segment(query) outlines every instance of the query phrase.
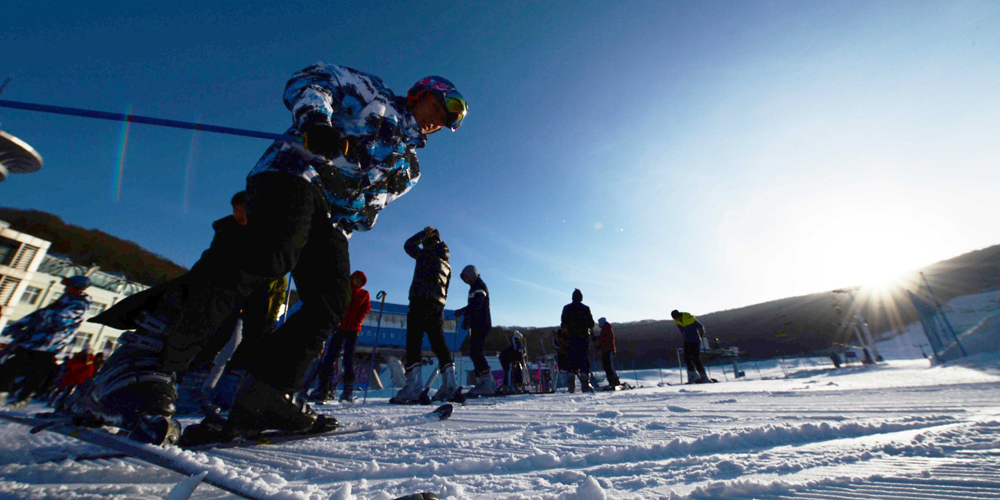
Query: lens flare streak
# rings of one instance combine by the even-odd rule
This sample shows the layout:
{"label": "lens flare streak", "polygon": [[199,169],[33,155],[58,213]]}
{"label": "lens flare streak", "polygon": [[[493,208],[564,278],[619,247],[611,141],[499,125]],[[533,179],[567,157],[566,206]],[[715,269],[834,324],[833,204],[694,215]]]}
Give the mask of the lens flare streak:
{"label": "lens flare streak", "polygon": [[126,116],[121,129],[120,138],[120,144],[116,161],[117,167],[114,172],[112,187],[112,198],[115,202],[119,202],[121,193],[123,172],[129,132],[130,131],[132,110],[133,106],[130,104],[126,112]]}

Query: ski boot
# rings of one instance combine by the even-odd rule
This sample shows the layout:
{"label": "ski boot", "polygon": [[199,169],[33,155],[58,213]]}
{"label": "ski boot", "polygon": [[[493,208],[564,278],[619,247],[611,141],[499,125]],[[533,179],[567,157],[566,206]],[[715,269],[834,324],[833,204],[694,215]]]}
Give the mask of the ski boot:
{"label": "ski boot", "polygon": [[68,397],[60,411],[71,414],[81,421],[94,426],[109,425],[121,428],[134,433],[134,439],[156,444],[171,443],[176,441],[179,424],[172,419],[178,394],[174,374],[160,371],[160,353],[163,347],[163,342],[151,335],[144,335],[137,332],[127,332],[118,339],[124,344],[111,355],[96,376],[89,380]]}
{"label": "ski boot", "polygon": [[567,383],[568,393],[575,393],[576,373],[572,372],[566,372],[566,379]]}
{"label": "ski boot", "polygon": [[416,404],[421,403],[421,396],[425,396],[424,387],[421,376],[421,363],[416,363],[406,368],[406,384],[389,402],[393,404]]}
{"label": "ski boot", "polygon": [[442,377],[442,384],[432,399],[432,401],[451,401],[459,391],[460,387],[457,383],[455,373],[455,363],[449,363],[439,370]]}
{"label": "ski boot", "polygon": [[353,383],[345,382],[343,390],[339,399],[340,402],[347,403],[354,403],[355,400],[353,395],[354,389]]}
{"label": "ski boot", "polygon": [[700,382],[701,376],[696,372],[688,369],[687,374],[687,380],[686,384],[695,384]]}
{"label": "ski boot", "polygon": [[580,372],[578,376],[579,376],[580,382],[581,392],[586,393],[593,393],[595,392],[590,382],[590,372]]}
{"label": "ski boot", "polygon": [[491,371],[488,370],[484,372],[476,374],[476,384],[474,388],[468,392],[470,395],[479,396],[494,396],[497,392],[496,382]]}
{"label": "ski boot", "polygon": [[330,399],[330,393],[329,389],[321,389],[323,388],[315,390],[309,395],[307,399],[312,402],[320,404],[324,403]]}
{"label": "ski boot", "polygon": [[318,433],[335,429],[339,423],[331,416],[317,415],[306,402],[296,398],[294,395],[270,385],[251,374],[242,383],[237,392],[233,407],[230,411],[227,422],[229,428],[235,433],[245,436],[252,437],[271,429],[295,433]]}

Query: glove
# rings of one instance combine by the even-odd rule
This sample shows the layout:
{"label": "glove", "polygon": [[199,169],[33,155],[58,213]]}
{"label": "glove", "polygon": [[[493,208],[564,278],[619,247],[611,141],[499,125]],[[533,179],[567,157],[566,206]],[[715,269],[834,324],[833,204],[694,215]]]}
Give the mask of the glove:
{"label": "glove", "polygon": [[304,147],[312,153],[321,155],[329,159],[336,158],[347,153],[349,147],[346,139],[342,138],[339,132],[333,127],[325,125],[312,124],[301,126],[301,130],[305,139]]}

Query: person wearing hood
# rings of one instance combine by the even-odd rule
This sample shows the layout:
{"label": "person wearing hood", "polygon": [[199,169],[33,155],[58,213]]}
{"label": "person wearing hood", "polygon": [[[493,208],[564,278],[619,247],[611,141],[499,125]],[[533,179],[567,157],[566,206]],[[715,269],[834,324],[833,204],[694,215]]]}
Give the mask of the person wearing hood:
{"label": "person wearing hood", "polygon": [[600,328],[600,334],[596,339],[599,343],[602,355],[602,361],[609,386],[613,388],[622,385],[614,367],[614,358],[616,353],[615,336],[612,326],[603,316],[597,321]]}
{"label": "person wearing hood", "polygon": [[[168,311],[137,331],[129,355],[119,357],[119,376],[95,384],[91,396],[78,412],[106,421],[146,420],[145,416],[172,417],[176,397],[171,393],[176,373],[184,371],[203,344],[260,279],[268,281],[291,272],[303,306],[263,341],[248,363],[248,373],[239,386],[224,429],[197,428],[185,442],[254,434],[270,429],[292,432],[322,432],[337,427],[336,418],[316,413],[295,395],[303,390],[306,372],[320,353],[324,343],[338,327],[349,299],[350,267],[348,238],[355,232],[372,230],[382,209],[412,189],[421,177],[416,151],[426,145],[429,136],[443,129],[458,130],[468,111],[468,105],[453,83],[437,75],[419,79],[405,95],[396,95],[380,78],[351,68],[319,62],[292,75],[281,96],[291,122],[286,134],[298,140],[276,140],[263,154],[246,177],[248,245],[235,258],[241,272],[233,276],[218,276],[193,288],[176,310]],[[149,401],[135,399],[148,394],[154,397]],[[149,360],[149,364],[134,364],[135,359]]]}
{"label": "person wearing hood", "polygon": [[438,359],[442,385],[434,396],[435,401],[448,400],[454,397],[459,388],[456,380],[455,365],[445,340],[443,330],[443,314],[451,278],[450,253],[447,245],[435,228],[428,226],[407,240],[404,245],[405,252],[416,261],[414,275],[409,292],[409,304],[407,316],[407,331],[405,360],[406,384],[389,402],[397,404],[413,404],[419,402],[424,389],[421,373],[421,346],[425,333],[432,349]]}
{"label": "person wearing hood", "polygon": [[13,338],[12,343],[8,346],[0,363],[0,391],[8,390],[15,395],[12,405],[19,406],[26,405],[34,395],[43,389],[52,372],[57,369],[56,357],[73,344],[84,316],[91,303],[91,298],[85,291],[92,283],[87,276],[73,276],[62,280],[66,291],[55,302],[24,317],[5,328],[2,334]]}
{"label": "person wearing hood", "polygon": [[342,376],[343,390],[339,401],[348,402],[353,402],[354,383],[356,379],[354,367],[354,353],[362,328],[362,324],[371,309],[369,292],[363,288],[367,281],[366,275],[362,271],[358,270],[351,275],[351,299],[337,332],[333,334],[327,344],[320,362],[318,386],[312,398],[316,401],[324,401],[330,398],[333,367],[340,355],[343,348]]}
{"label": "person wearing hood", "polygon": [[561,327],[568,339],[567,371],[571,377],[575,375],[580,379],[580,387],[582,392],[595,392],[590,382],[590,370],[589,349],[591,330],[595,325],[590,308],[582,303],[582,293],[579,289],[575,289],[572,295],[572,302],[564,307],[561,318]]}
{"label": "person wearing hood", "polygon": [[473,362],[476,380],[476,385],[468,394],[480,396],[492,395],[496,393],[496,382],[484,353],[485,341],[492,327],[490,308],[489,290],[474,265],[467,265],[460,274],[461,279],[470,286],[467,306],[457,310],[455,314],[462,317],[462,328],[470,330],[470,357]]}

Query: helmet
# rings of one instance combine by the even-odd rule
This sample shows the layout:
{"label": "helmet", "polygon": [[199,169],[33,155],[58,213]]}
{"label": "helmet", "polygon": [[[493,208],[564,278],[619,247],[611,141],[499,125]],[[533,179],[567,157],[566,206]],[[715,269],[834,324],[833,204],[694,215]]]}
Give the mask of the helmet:
{"label": "helmet", "polygon": [[61,282],[66,286],[74,288],[79,290],[83,290],[89,287],[92,283],[90,279],[87,276],[79,275],[66,278]]}
{"label": "helmet", "polygon": [[671,317],[675,318],[679,318],[681,315],[681,314],[678,310],[674,309],[676,310],[671,311]]}
{"label": "helmet", "polygon": [[607,323],[607,321],[605,317],[602,317],[598,319],[598,324],[602,325],[606,323]]}
{"label": "helmet", "polygon": [[461,279],[469,284],[479,276],[478,271],[475,266],[471,265],[467,265],[463,269],[460,274]]}
{"label": "helmet", "polygon": [[457,90],[453,83],[441,76],[428,76],[416,82],[409,90],[407,96],[407,104],[412,107],[429,94],[433,94],[439,98],[443,107],[447,112],[447,118],[444,126],[454,131],[460,127],[468,111],[468,105],[464,98]]}
{"label": "helmet", "polygon": [[517,339],[521,339],[523,338],[523,334],[519,331],[515,331],[515,332],[512,337],[512,338]]}

